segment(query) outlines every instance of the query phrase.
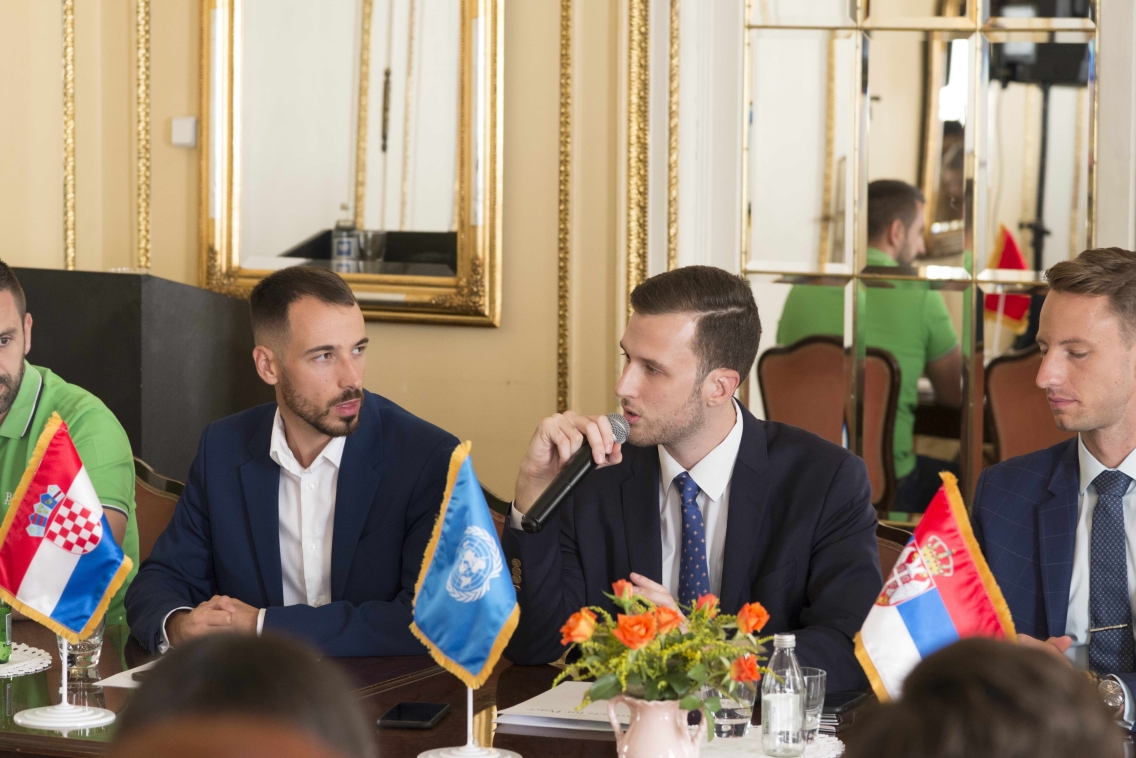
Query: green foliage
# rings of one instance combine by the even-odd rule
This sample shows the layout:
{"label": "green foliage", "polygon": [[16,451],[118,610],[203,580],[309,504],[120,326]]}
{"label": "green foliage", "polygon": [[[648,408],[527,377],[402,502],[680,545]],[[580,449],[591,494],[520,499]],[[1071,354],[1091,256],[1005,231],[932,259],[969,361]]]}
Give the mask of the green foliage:
{"label": "green foliage", "polygon": [[[682,608],[686,617],[681,625],[663,634],[657,633],[638,649],[633,649],[618,638],[619,621],[598,606],[589,608],[597,617],[595,629],[590,638],[578,644],[581,656],[555,679],[553,686],[568,678],[579,681],[595,680],[579,707],[583,708],[593,701],[609,699],[620,693],[647,701],[678,700],[683,710],[703,709],[707,718],[720,707],[718,696],[704,696],[703,687],[708,687],[737,696],[744,688],[752,694],[757,682],[737,682],[731,675],[731,668],[736,660],[748,654],[760,661],[764,659],[764,645],[771,637],[760,638],[739,632],[735,616],[718,614],[716,602],[712,608]],[[656,606],[638,595],[627,599],[607,594],[622,611],[619,618],[657,614]],[[760,666],[761,675],[768,674],[768,668]]]}

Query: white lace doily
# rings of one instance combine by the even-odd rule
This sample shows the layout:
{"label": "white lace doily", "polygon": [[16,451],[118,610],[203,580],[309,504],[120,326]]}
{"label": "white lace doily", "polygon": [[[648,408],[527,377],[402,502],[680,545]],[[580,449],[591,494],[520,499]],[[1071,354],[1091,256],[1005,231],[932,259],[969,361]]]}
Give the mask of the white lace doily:
{"label": "white lace doily", "polygon": [[[745,737],[726,739],[718,738],[701,744],[701,756],[712,758],[732,758],[746,756],[765,756],[761,743],[760,726],[753,726]],[[836,736],[818,734],[812,743],[807,746],[802,758],[837,758],[843,754],[845,745]]]}
{"label": "white lace doily", "polygon": [[45,670],[51,666],[52,658],[50,654],[42,649],[31,647],[22,643],[13,643],[11,656],[9,662],[0,664],[0,678],[12,678]]}

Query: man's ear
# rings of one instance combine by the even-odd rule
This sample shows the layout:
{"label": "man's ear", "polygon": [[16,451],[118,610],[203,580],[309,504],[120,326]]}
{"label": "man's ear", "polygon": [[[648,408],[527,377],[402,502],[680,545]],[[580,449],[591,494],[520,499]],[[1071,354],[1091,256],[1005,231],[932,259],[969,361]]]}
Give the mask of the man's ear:
{"label": "man's ear", "polygon": [[257,345],[253,350],[252,355],[257,372],[260,377],[263,381],[271,386],[276,385],[280,380],[280,368],[275,354],[272,349],[262,345]]}
{"label": "man's ear", "polygon": [[721,405],[731,400],[741,381],[739,373],[733,369],[719,368],[711,372],[704,381],[703,390],[704,399],[708,406],[715,407]]}
{"label": "man's ear", "polygon": [[24,319],[24,354],[25,356],[29,354],[31,347],[32,328],[33,322],[32,316],[30,313],[26,313]]}
{"label": "man's ear", "polygon": [[888,240],[891,247],[898,248],[902,245],[906,238],[907,228],[903,220],[897,217],[889,226],[888,231]]}

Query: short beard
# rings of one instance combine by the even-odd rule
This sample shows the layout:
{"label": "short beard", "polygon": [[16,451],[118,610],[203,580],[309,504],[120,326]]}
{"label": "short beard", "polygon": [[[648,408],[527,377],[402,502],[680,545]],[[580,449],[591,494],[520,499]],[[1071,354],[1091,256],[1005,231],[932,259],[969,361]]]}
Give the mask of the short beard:
{"label": "short beard", "polygon": [[0,415],[4,415],[10,410],[16,399],[25,374],[26,363],[21,361],[18,375],[14,380],[11,374],[0,375]]}
{"label": "short beard", "polygon": [[662,445],[667,446],[675,446],[697,434],[705,424],[706,410],[701,397],[701,380],[695,384],[694,391],[678,414],[672,417],[660,420],[645,428],[640,425],[631,426],[628,439],[631,444],[642,447]]}
{"label": "short beard", "polygon": [[363,398],[362,390],[346,390],[321,409],[298,392],[286,373],[282,371],[280,383],[282,396],[285,406],[303,420],[322,434],[332,437],[350,436],[358,429],[360,413],[346,418],[341,418],[334,414],[334,406],[350,401]]}

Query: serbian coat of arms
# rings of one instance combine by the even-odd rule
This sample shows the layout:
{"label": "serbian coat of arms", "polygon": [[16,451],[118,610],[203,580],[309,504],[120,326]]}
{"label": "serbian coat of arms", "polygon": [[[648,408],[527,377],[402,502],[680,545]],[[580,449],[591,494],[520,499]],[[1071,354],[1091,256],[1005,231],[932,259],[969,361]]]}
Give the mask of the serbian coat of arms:
{"label": "serbian coat of arms", "polygon": [[954,571],[953,552],[937,535],[931,534],[921,546],[914,539],[907,544],[875,604],[883,606],[895,606],[929,591],[934,588],[934,576],[950,577]]}

